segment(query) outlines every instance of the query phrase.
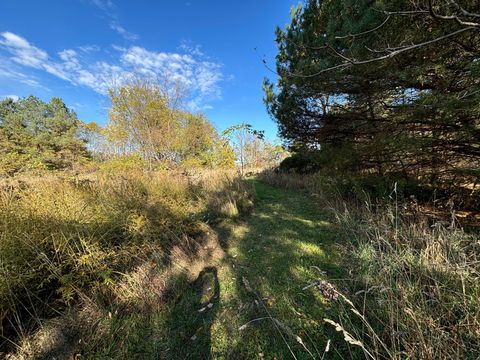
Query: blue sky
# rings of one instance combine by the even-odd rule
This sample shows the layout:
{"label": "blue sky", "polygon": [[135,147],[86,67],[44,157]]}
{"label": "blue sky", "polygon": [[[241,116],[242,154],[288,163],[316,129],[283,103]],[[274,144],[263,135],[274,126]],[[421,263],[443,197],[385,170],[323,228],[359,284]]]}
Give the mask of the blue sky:
{"label": "blue sky", "polygon": [[82,120],[106,124],[107,118],[108,97],[104,94],[109,85],[120,81],[128,73],[163,74],[167,72],[187,86],[190,94],[188,105],[191,110],[204,112],[221,131],[229,125],[244,122],[251,123],[255,128],[265,130],[268,138],[275,139],[277,127],[266,112],[262,99],[261,83],[264,77],[274,77],[261,62],[262,55],[273,65],[276,52],[274,30],[276,25],[283,27],[289,21],[289,10],[296,0],[255,0],[233,1],[207,0],[154,1],[140,0],[2,0],[0,6],[0,97],[36,95],[45,100],[57,95],[75,109]]}

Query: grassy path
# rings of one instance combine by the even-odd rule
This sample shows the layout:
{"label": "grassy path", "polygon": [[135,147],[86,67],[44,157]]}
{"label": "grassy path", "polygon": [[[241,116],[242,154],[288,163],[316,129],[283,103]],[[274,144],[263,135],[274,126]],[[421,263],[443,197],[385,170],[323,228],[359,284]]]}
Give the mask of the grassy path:
{"label": "grassy path", "polygon": [[[324,332],[323,319],[329,310],[329,306],[315,288],[303,291],[304,286],[319,276],[317,266],[330,278],[340,277],[338,254],[334,240],[335,234],[326,214],[312,198],[298,192],[290,192],[255,182],[258,202],[255,212],[241,222],[227,222],[219,228],[227,256],[221,263],[207,270],[210,279],[201,279],[206,274],[201,275],[189,294],[177,306],[178,314],[195,314],[188,316],[179,316],[176,321],[183,326],[177,329],[184,336],[173,335],[179,342],[170,345],[178,350],[175,355],[179,358],[199,359],[212,358],[245,359],[293,359],[289,347],[299,359],[312,358],[308,351],[312,352],[318,359],[323,352],[327,338]],[[294,338],[293,334],[300,336],[309,350],[304,349]],[[247,279],[254,292],[248,290],[243,279]],[[268,316],[278,319],[279,323],[274,323]],[[212,307],[198,312],[209,303]]]}

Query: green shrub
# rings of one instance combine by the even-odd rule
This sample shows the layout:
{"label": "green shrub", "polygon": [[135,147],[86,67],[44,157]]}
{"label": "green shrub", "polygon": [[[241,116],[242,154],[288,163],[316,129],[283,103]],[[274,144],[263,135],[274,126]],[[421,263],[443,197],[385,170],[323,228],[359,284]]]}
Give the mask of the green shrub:
{"label": "green shrub", "polygon": [[313,154],[309,153],[298,153],[286,158],[280,163],[279,168],[280,172],[292,172],[300,174],[306,174],[313,173],[320,170],[320,165],[318,161]]}
{"label": "green shrub", "polygon": [[113,174],[121,172],[141,171],[147,167],[145,160],[138,154],[133,154],[131,155],[126,155],[119,157],[115,157],[109,160],[101,162],[99,165],[99,169],[104,172]]}

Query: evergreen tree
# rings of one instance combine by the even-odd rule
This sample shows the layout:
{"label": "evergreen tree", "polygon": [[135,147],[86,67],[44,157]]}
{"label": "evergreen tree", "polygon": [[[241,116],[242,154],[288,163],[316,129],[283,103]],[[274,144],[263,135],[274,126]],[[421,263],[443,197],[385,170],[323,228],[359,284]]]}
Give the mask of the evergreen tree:
{"label": "evergreen tree", "polygon": [[61,99],[53,98],[48,104],[33,96],[29,96],[16,102],[8,99],[0,101],[0,171],[8,174],[12,174],[18,171],[30,168],[59,169],[71,167],[79,160],[88,156],[85,142],[80,135],[84,124],[77,117],[75,112],[67,108]]}
{"label": "evergreen tree", "polygon": [[389,2],[360,0],[309,0],[306,4],[292,9],[291,22],[284,30],[277,29],[278,52],[276,70],[279,77],[276,86],[266,81],[264,87],[266,93],[265,100],[269,111],[279,124],[280,132],[293,149],[317,150],[330,159],[330,167],[359,174],[379,174],[413,179],[445,187],[458,186],[477,181],[480,162],[480,81],[480,27],[477,14],[472,14],[476,1],[465,1],[461,4],[448,1],[419,1],[397,0]]}

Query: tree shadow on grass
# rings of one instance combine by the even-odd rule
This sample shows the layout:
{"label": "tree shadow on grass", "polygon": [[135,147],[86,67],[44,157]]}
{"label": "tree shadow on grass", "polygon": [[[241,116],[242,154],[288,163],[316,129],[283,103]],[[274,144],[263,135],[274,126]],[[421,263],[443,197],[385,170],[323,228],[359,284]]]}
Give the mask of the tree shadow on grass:
{"label": "tree shadow on grass", "polygon": [[169,340],[169,359],[211,359],[211,327],[214,321],[219,307],[220,289],[216,267],[205,267],[200,273],[197,278],[190,287],[178,300],[174,306],[167,321],[167,325],[169,332],[172,336]]}

